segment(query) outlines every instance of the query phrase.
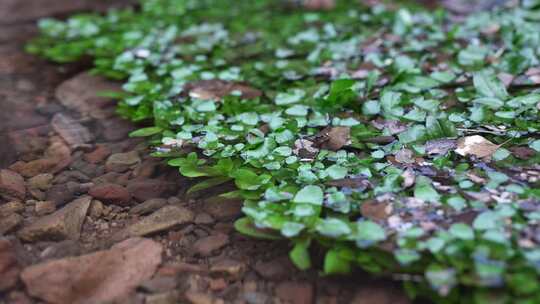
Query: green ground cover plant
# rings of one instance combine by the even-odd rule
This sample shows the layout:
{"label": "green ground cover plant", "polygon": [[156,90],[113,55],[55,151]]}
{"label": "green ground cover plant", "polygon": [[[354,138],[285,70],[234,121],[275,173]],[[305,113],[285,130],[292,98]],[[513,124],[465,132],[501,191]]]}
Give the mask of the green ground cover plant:
{"label": "green ground cover plant", "polygon": [[[291,239],[291,259],[300,268],[320,267],[325,274],[346,274],[358,267],[373,274],[402,279],[410,296],[426,296],[439,303],[540,303],[540,165],[540,121],[540,0],[527,0],[460,19],[441,9],[430,11],[414,6],[378,4],[366,7],[354,1],[340,1],[334,10],[319,12],[300,10],[287,1],[145,0],[135,9],[113,10],[104,15],[80,14],[63,21],[44,18],[39,24],[42,34],[27,47],[29,51],[58,62],[71,62],[86,56],[94,58],[94,73],[124,81],[122,93],[108,94],[118,99],[118,114],[147,126],[130,135],[146,137],[155,149],[155,157],[163,157],[183,175],[201,180],[187,191],[191,193],[227,183],[235,183],[237,190],[219,195],[224,198],[243,198],[245,217],[236,222],[236,228],[247,235],[268,239]],[[310,247],[325,248],[323,265],[313,265]]]}

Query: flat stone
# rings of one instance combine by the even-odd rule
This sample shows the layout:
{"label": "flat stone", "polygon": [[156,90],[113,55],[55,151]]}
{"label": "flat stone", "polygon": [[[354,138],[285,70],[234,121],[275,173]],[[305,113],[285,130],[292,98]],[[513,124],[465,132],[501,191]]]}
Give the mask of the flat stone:
{"label": "flat stone", "polygon": [[39,159],[27,162],[18,162],[11,166],[10,168],[19,173],[23,176],[29,178],[44,173],[53,173],[58,171],[58,160],[54,159],[46,158],[42,158],[44,159]]}
{"label": "flat stone", "polygon": [[57,132],[62,138],[67,143],[73,148],[84,147],[94,139],[92,135],[87,128],[80,124],[78,121],[67,115],[62,113],[58,113],[54,115],[51,121],[51,125],[55,132]]}
{"label": "flat stone", "polygon": [[54,213],[41,218],[19,231],[18,235],[22,240],[30,242],[39,241],[58,241],[68,239],[76,240],[79,239],[82,225],[91,201],[91,197],[87,196],[84,196],[70,203]]}
{"label": "flat stone", "polygon": [[205,257],[210,256],[216,251],[220,249],[229,243],[229,239],[228,235],[220,233],[212,235],[202,238],[198,240],[193,244],[193,248],[197,254]]}
{"label": "flat stone", "polygon": [[290,274],[290,270],[293,265],[291,265],[290,260],[286,257],[281,257],[268,261],[257,261],[254,267],[255,271],[262,277],[267,280],[273,280],[277,281],[286,278]]}
{"label": "flat stone", "polygon": [[192,222],[194,215],[189,209],[177,206],[165,206],[157,211],[120,231],[111,238],[114,240],[120,240],[128,237],[137,236],[144,236],[156,233],[183,224]]}
{"label": "flat stone", "polygon": [[93,164],[97,164],[102,162],[110,156],[111,152],[110,150],[107,146],[103,145],[97,145],[96,149],[95,149],[91,152],[84,155],[84,160],[88,162]]}
{"label": "flat stone", "polygon": [[137,238],[132,238],[118,244],[109,249],[77,257],[71,257],[47,262],[31,266],[23,270],[21,278],[27,288],[29,294],[48,303],[72,303],[76,304],[109,303],[126,298],[130,294],[143,282],[151,278],[161,262],[163,247],[158,243],[149,239]]}
{"label": "flat stone", "polygon": [[16,257],[16,254],[12,245],[10,241],[1,237],[0,239],[0,292],[3,292],[12,288],[16,285],[19,276],[20,270]]}
{"label": "flat stone", "polygon": [[9,215],[1,218],[0,219],[0,235],[4,235],[12,231],[23,222],[23,217],[17,213],[13,213]]}
{"label": "flat stone", "polygon": [[129,205],[131,201],[131,196],[127,189],[123,186],[110,183],[104,184],[96,185],[90,188],[88,192],[92,197],[105,203],[116,204],[116,205],[125,206]]}
{"label": "flat stone", "polygon": [[37,215],[41,216],[52,213],[55,211],[56,211],[56,205],[54,202],[50,201],[37,201],[35,205],[35,211]]}
{"label": "flat stone", "polygon": [[218,200],[208,199],[203,202],[203,207],[204,211],[205,211],[211,215],[216,219],[221,220],[227,220],[236,218],[242,214],[241,209],[244,203],[240,200],[234,200],[228,199]]}
{"label": "flat stone", "polygon": [[213,273],[225,273],[231,276],[235,277],[239,276],[245,272],[247,268],[246,264],[242,262],[236,260],[230,259],[224,259],[219,261],[218,261],[211,266],[210,271]]}
{"label": "flat stone", "polygon": [[64,106],[71,110],[73,110],[85,115],[94,110],[97,104],[101,104],[112,101],[111,99],[97,96],[97,92],[108,91],[121,91],[120,84],[105,80],[105,78],[92,75],[87,72],[83,72],[64,82],[56,89],[55,96]]}
{"label": "flat stone", "polygon": [[19,174],[10,170],[4,169],[0,171],[0,197],[1,197],[7,200],[23,200],[26,195],[26,189],[23,177]]}
{"label": "flat stone", "polygon": [[105,167],[108,172],[113,172],[122,173],[128,170],[141,162],[141,159],[136,151],[133,151],[125,153],[118,153],[110,155],[106,162]]}
{"label": "flat stone", "polygon": [[132,208],[131,208],[129,212],[130,214],[143,215],[153,212],[159,209],[164,206],[168,203],[166,199],[158,198],[154,198],[156,199],[151,199],[139,204]]}

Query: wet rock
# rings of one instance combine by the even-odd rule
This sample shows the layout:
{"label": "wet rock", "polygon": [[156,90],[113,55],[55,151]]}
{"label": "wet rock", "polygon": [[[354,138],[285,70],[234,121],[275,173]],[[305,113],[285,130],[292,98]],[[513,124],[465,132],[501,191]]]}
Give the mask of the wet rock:
{"label": "wet rock", "polygon": [[56,89],[55,96],[68,109],[76,111],[84,115],[89,113],[95,108],[97,104],[102,104],[113,101],[109,98],[101,97],[97,97],[97,92],[108,91],[120,91],[120,86],[116,83],[108,81],[101,77],[91,75],[87,72],[83,72],[64,82]]}
{"label": "wet rock", "polygon": [[126,206],[130,204],[131,200],[131,195],[125,187],[114,184],[108,183],[106,184],[96,185],[90,188],[88,192],[92,197],[105,203],[114,204],[122,206]]}
{"label": "wet rock", "polygon": [[138,285],[152,277],[160,263],[163,249],[160,244],[149,239],[133,238],[116,245],[109,249],[78,257],[71,257],[51,261],[28,267],[21,274],[21,278],[31,295],[50,303],[107,303],[126,298]]}
{"label": "wet rock", "polygon": [[13,213],[9,215],[1,218],[0,219],[0,235],[4,235],[11,232],[12,231],[23,222],[23,217],[17,213]]}
{"label": "wet rock", "polygon": [[55,241],[67,239],[75,240],[79,239],[82,225],[91,201],[91,197],[86,196],[78,199],[68,204],[68,205],[52,214],[41,218],[19,231],[18,235],[22,240],[30,242],[50,240]]}
{"label": "wet rock", "polygon": [[194,215],[190,210],[182,207],[174,206],[165,206],[157,211],[120,231],[111,238],[114,240],[119,240],[133,236],[144,236],[166,230],[179,225],[192,222]]}
{"label": "wet rock", "polygon": [[29,178],[44,173],[52,173],[58,171],[57,168],[58,162],[54,159],[43,158],[45,159],[39,159],[28,162],[24,162],[20,161],[9,167],[23,176]]}
{"label": "wet rock", "polygon": [[50,189],[54,177],[52,174],[46,173],[42,173],[44,174],[39,174],[31,178],[27,181],[29,187],[32,188],[41,190],[45,191],[49,189]]}
{"label": "wet rock", "polygon": [[10,289],[14,287],[18,280],[20,269],[16,258],[16,254],[14,249],[10,241],[1,237],[0,240],[0,293]]}
{"label": "wet rock", "polygon": [[213,252],[217,251],[225,246],[229,243],[229,236],[221,233],[217,234],[211,235],[198,240],[193,244],[193,248],[197,254],[205,257],[207,256],[211,256]]}
{"label": "wet rock", "polygon": [[56,205],[54,202],[50,201],[37,201],[35,205],[35,211],[37,215],[41,216],[52,213],[55,211],[56,211]]}
{"label": "wet rock", "polygon": [[61,113],[57,113],[51,120],[51,125],[55,132],[57,132],[62,138],[67,143],[74,149],[81,147],[87,147],[89,143],[94,139],[92,135],[87,128],[82,125],[77,121],[71,117],[65,114]]}
{"label": "wet rock", "polygon": [[175,183],[162,180],[152,179],[146,179],[144,180],[137,180],[129,182],[127,186],[128,190],[135,199],[139,201],[145,201],[154,198],[165,197],[174,193],[177,189]]}
{"label": "wet rock", "polygon": [[[290,303],[295,304],[309,304],[313,303],[313,287],[310,283],[294,282],[289,281],[280,283],[276,288],[275,292],[277,297]],[[380,303],[378,302],[368,302],[371,303]]]}
{"label": "wet rock", "polygon": [[141,159],[136,151],[133,151],[125,153],[118,153],[110,155],[106,162],[105,167],[107,172],[113,172],[122,173],[128,170],[141,162]]}
{"label": "wet rock", "polygon": [[97,164],[103,162],[106,158],[110,156],[111,152],[109,148],[107,146],[103,145],[97,145],[96,149],[91,152],[86,154],[83,156],[84,160],[88,162],[93,164]]}
{"label": "wet rock", "polygon": [[0,218],[7,216],[11,214],[20,212],[24,210],[25,208],[23,204],[19,202],[15,201],[13,201],[0,205]]}
{"label": "wet rock", "polygon": [[92,181],[96,184],[110,183],[114,183],[120,185],[127,185],[129,178],[129,172],[124,174],[113,172],[109,172],[93,179]]}
{"label": "wet rock", "polygon": [[23,177],[17,173],[10,170],[4,169],[0,171],[0,197],[1,197],[7,200],[24,200],[26,193],[26,189]]}
{"label": "wet rock", "polygon": [[156,199],[151,199],[144,202],[132,208],[129,212],[130,214],[143,215],[153,212],[159,209],[164,206],[168,203],[166,199],[158,198],[154,198]]}

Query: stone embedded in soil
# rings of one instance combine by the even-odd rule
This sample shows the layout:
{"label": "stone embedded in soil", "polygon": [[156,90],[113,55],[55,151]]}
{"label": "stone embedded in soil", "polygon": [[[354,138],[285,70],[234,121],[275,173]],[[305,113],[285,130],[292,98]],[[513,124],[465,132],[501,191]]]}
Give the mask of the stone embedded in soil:
{"label": "stone embedded in soil", "polygon": [[1,218],[0,219],[0,236],[8,233],[12,231],[23,222],[23,217],[17,213],[13,213],[9,215]]}
{"label": "stone embedded in soil", "polygon": [[280,280],[286,277],[290,274],[290,269],[294,269],[288,257],[281,257],[268,261],[259,261],[255,263],[254,269],[259,275],[265,279],[270,280]]}
{"label": "stone embedded in soil", "polygon": [[407,296],[400,290],[399,290],[394,286],[389,286],[381,284],[370,284],[359,288],[356,292],[351,304],[370,304],[374,303],[387,304],[410,304],[411,302]]}
{"label": "stone embedded in soil", "polygon": [[92,197],[105,203],[114,204],[122,206],[126,206],[130,204],[131,200],[131,195],[125,187],[114,184],[108,183],[106,184],[96,185],[90,188],[88,192]]}
{"label": "stone embedded in soil", "polygon": [[229,239],[228,235],[220,233],[212,235],[202,238],[198,240],[193,244],[193,248],[196,253],[204,257],[213,255],[212,254],[216,251],[224,247],[229,243]]}
{"label": "stone embedded in soil", "polygon": [[127,186],[128,190],[134,198],[138,201],[145,201],[154,198],[165,197],[172,194],[177,191],[177,187],[175,183],[163,180],[153,179],[146,179],[142,180],[134,180],[129,182]]}
{"label": "stone embedded in soil", "polygon": [[230,259],[224,259],[214,263],[210,268],[211,273],[225,273],[233,277],[237,277],[241,275],[246,271],[247,267],[245,263],[236,260]]}
{"label": "stone embedded in soil", "polygon": [[16,172],[6,169],[2,169],[4,170],[0,170],[0,197],[1,197],[7,200],[23,200],[26,195],[26,189],[23,177]]}
{"label": "stone embedded in soil", "polygon": [[221,220],[233,219],[241,215],[241,209],[243,205],[242,200],[229,200],[219,201],[205,200],[202,206],[204,210],[215,218]]}
{"label": "stone embedded in soil", "polygon": [[122,242],[109,249],[77,257],[71,257],[47,262],[31,266],[23,270],[21,277],[30,295],[50,303],[107,303],[124,299],[131,293],[143,282],[151,278],[155,272],[162,259],[162,245],[152,240],[140,238],[133,238]]}
{"label": "stone embedded in soil", "polygon": [[54,115],[51,121],[51,125],[55,132],[59,134],[62,138],[67,143],[72,147],[75,148],[87,146],[87,144],[93,140],[93,136],[88,129],[79,123],[78,121],[67,115],[62,113],[58,113]]}
{"label": "stone embedded in soil", "polygon": [[[296,282],[289,281],[280,283],[276,288],[276,296],[281,299],[289,303],[296,304],[309,304],[313,303],[314,293],[313,287],[310,283]],[[375,303],[379,304],[379,302],[368,302],[371,303]]]}
{"label": "stone embedded in soil", "polygon": [[107,160],[105,166],[107,172],[113,172],[122,173],[128,170],[141,162],[141,159],[136,151],[133,151],[125,153],[118,153],[110,155]]}
{"label": "stone embedded in soil", "polygon": [[175,227],[176,226],[192,222],[195,215],[188,209],[177,206],[165,206],[148,216],[129,226],[115,234],[112,238],[113,241],[117,241],[132,236],[144,236],[152,234]]}
{"label": "stone embedded in soil", "polygon": [[41,218],[19,231],[18,235],[22,240],[30,242],[39,241],[56,241],[68,239],[76,240],[79,239],[82,225],[91,201],[91,197],[87,196],[84,196],[70,203],[54,213]]}
{"label": "stone embedded in soil", "polygon": [[146,201],[131,208],[129,212],[130,214],[143,215],[153,212],[164,206],[168,203],[166,199],[160,198],[156,198],[154,199],[150,199]]}
{"label": "stone embedded in soil", "polygon": [[20,271],[15,251],[12,244],[8,239],[0,238],[0,293],[10,289],[14,287],[17,283]]}

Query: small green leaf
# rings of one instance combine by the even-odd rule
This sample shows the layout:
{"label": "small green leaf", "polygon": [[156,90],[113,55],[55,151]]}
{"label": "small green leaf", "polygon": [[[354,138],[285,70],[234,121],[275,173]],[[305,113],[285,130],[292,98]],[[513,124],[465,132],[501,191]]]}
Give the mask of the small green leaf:
{"label": "small green leaf", "polygon": [[341,257],[338,250],[330,250],[325,254],[324,265],[324,270],[325,274],[345,274],[350,273],[351,269],[351,262]]}
{"label": "small green leaf", "polygon": [[276,233],[272,231],[268,231],[256,228],[248,217],[244,217],[239,219],[234,223],[235,229],[241,233],[255,238],[273,240],[277,240],[283,238]]}
{"label": "small green leaf", "polygon": [[308,185],[299,191],[295,196],[293,200],[294,203],[303,203],[317,205],[322,205],[323,201],[323,193],[322,189],[318,186],[312,185]]}
{"label": "small green leaf", "polygon": [[302,270],[308,270],[311,266],[311,260],[309,252],[310,240],[300,240],[295,242],[295,244],[292,250],[290,251],[289,256],[291,260],[295,265],[297,267]]}
{"label": "small green leaf", "polygon": [[154,135],[162,132],[163,130],[162,128],[158,127],[149,127],[140,129],[134,131],[129,134],[130,137],[146,137]]}

